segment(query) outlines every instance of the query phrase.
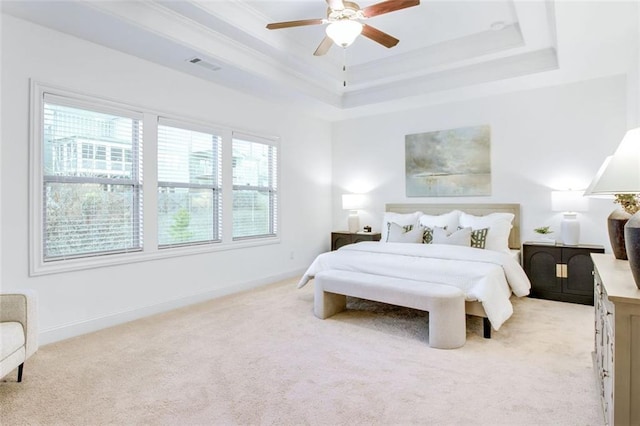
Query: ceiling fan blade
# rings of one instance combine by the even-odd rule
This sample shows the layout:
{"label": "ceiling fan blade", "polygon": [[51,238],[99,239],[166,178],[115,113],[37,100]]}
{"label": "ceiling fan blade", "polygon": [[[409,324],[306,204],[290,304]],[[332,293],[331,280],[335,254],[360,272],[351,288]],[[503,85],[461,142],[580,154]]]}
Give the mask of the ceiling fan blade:
{"label": "ceiling fan blade", "polygon": [[328,5],[331,10],[342,10],[345,8],[342,0],[326,0],[326,1]]}
{"label": "ceiling fan blade", "polygon": [[420,0],[389,0],[378,3],[372,5],[364,8],[362,10],[363,15],[367,18],[399,10],[410,7],[416,6],[420,4]]}
{"label": "ceiling fan blade", "polygon": [[362,35],[388,48],[393,47],[399,43],[399,40],[392,36],[377,29],[366,24],[363,24]]}
{"label": "ceiling fan blade", "polygon": [[273,23],[267,24],[266,28],[271,30],[274,29],[278,29],[294,27],[312,25],[316,25],[325,23],[323,19],[308,19],[304,20],[300,20],[283,22]]}
{"label": "ceiling fan blade", "polygon": [[333,40],[326,36],[325,37],[320,44],[314,53],[314,56],[320,56],[325,55],[333,44]]}

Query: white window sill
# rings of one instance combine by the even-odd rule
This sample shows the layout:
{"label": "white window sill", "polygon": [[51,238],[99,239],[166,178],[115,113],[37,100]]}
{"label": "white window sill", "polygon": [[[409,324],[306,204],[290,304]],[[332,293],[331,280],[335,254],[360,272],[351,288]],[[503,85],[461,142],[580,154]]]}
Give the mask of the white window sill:
{"label": "white window sill", "polygon": [[129,253],[102,255],[93,257],[45,262],[33,262],[30,268],[30,276],[39,276],[112,266],[123,265],[156,260],[166,258],[212,253],[229,250],[234,250],[262,246],[271,245],[280,243],[280,237],[263,238],[237,241],[225,243],[214,243],[203,245],[157,249],[152,252],[142,251]]}

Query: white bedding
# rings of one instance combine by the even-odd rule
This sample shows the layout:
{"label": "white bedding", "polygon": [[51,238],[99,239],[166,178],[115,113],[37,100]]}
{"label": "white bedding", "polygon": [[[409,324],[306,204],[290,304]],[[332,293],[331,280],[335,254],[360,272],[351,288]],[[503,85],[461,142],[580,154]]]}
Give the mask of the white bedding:
{"label": "white bedding", "polygon": [[362,242],[341,247],[339,250],[319,255],[309,267],[298,284],[298,288],[302,287],[319,272],[325,270],[345,270],[455,286],[463,290],[466,300],[481,302],[492,326],[496,331],[512,315],[513,309],[509,299],[512,293],[520,297],[527,295],[530,289],[530,283],[522,268],[510,253],[479,249],[468,247],[437,244],[421,244]]}

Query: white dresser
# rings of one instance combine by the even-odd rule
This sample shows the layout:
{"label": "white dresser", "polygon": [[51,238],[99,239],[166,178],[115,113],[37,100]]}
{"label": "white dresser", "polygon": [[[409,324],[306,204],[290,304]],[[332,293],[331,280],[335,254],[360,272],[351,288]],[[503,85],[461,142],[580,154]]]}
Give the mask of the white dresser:
{"label": "white dresser", "polygon": [[595,351],[594,355],[597,379],[602,400],[605,422],[609,425],[640,425],[640,291],[635,284],[627,261],[617,260],[610,254],[592,254],[595,277]]}

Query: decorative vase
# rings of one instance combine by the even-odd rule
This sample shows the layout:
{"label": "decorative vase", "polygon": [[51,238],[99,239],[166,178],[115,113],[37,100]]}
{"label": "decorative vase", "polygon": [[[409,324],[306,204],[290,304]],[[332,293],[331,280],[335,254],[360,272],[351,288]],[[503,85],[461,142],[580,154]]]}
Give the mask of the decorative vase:
{"label": "decorative vase", "polygon": [[627,256],[628,256],[629,264],[636,285],[640,290],[640,213],[635,213],[628,221],[624,228],[625,244]]}
{"label": "decorative vase", "polygon": [[624,260],[628,260],[628,255],[625,242],[625,226],[632,215],[621,209],[616,209],[608,216],[607,220],[609,237],[613,253],[616,259]]}

